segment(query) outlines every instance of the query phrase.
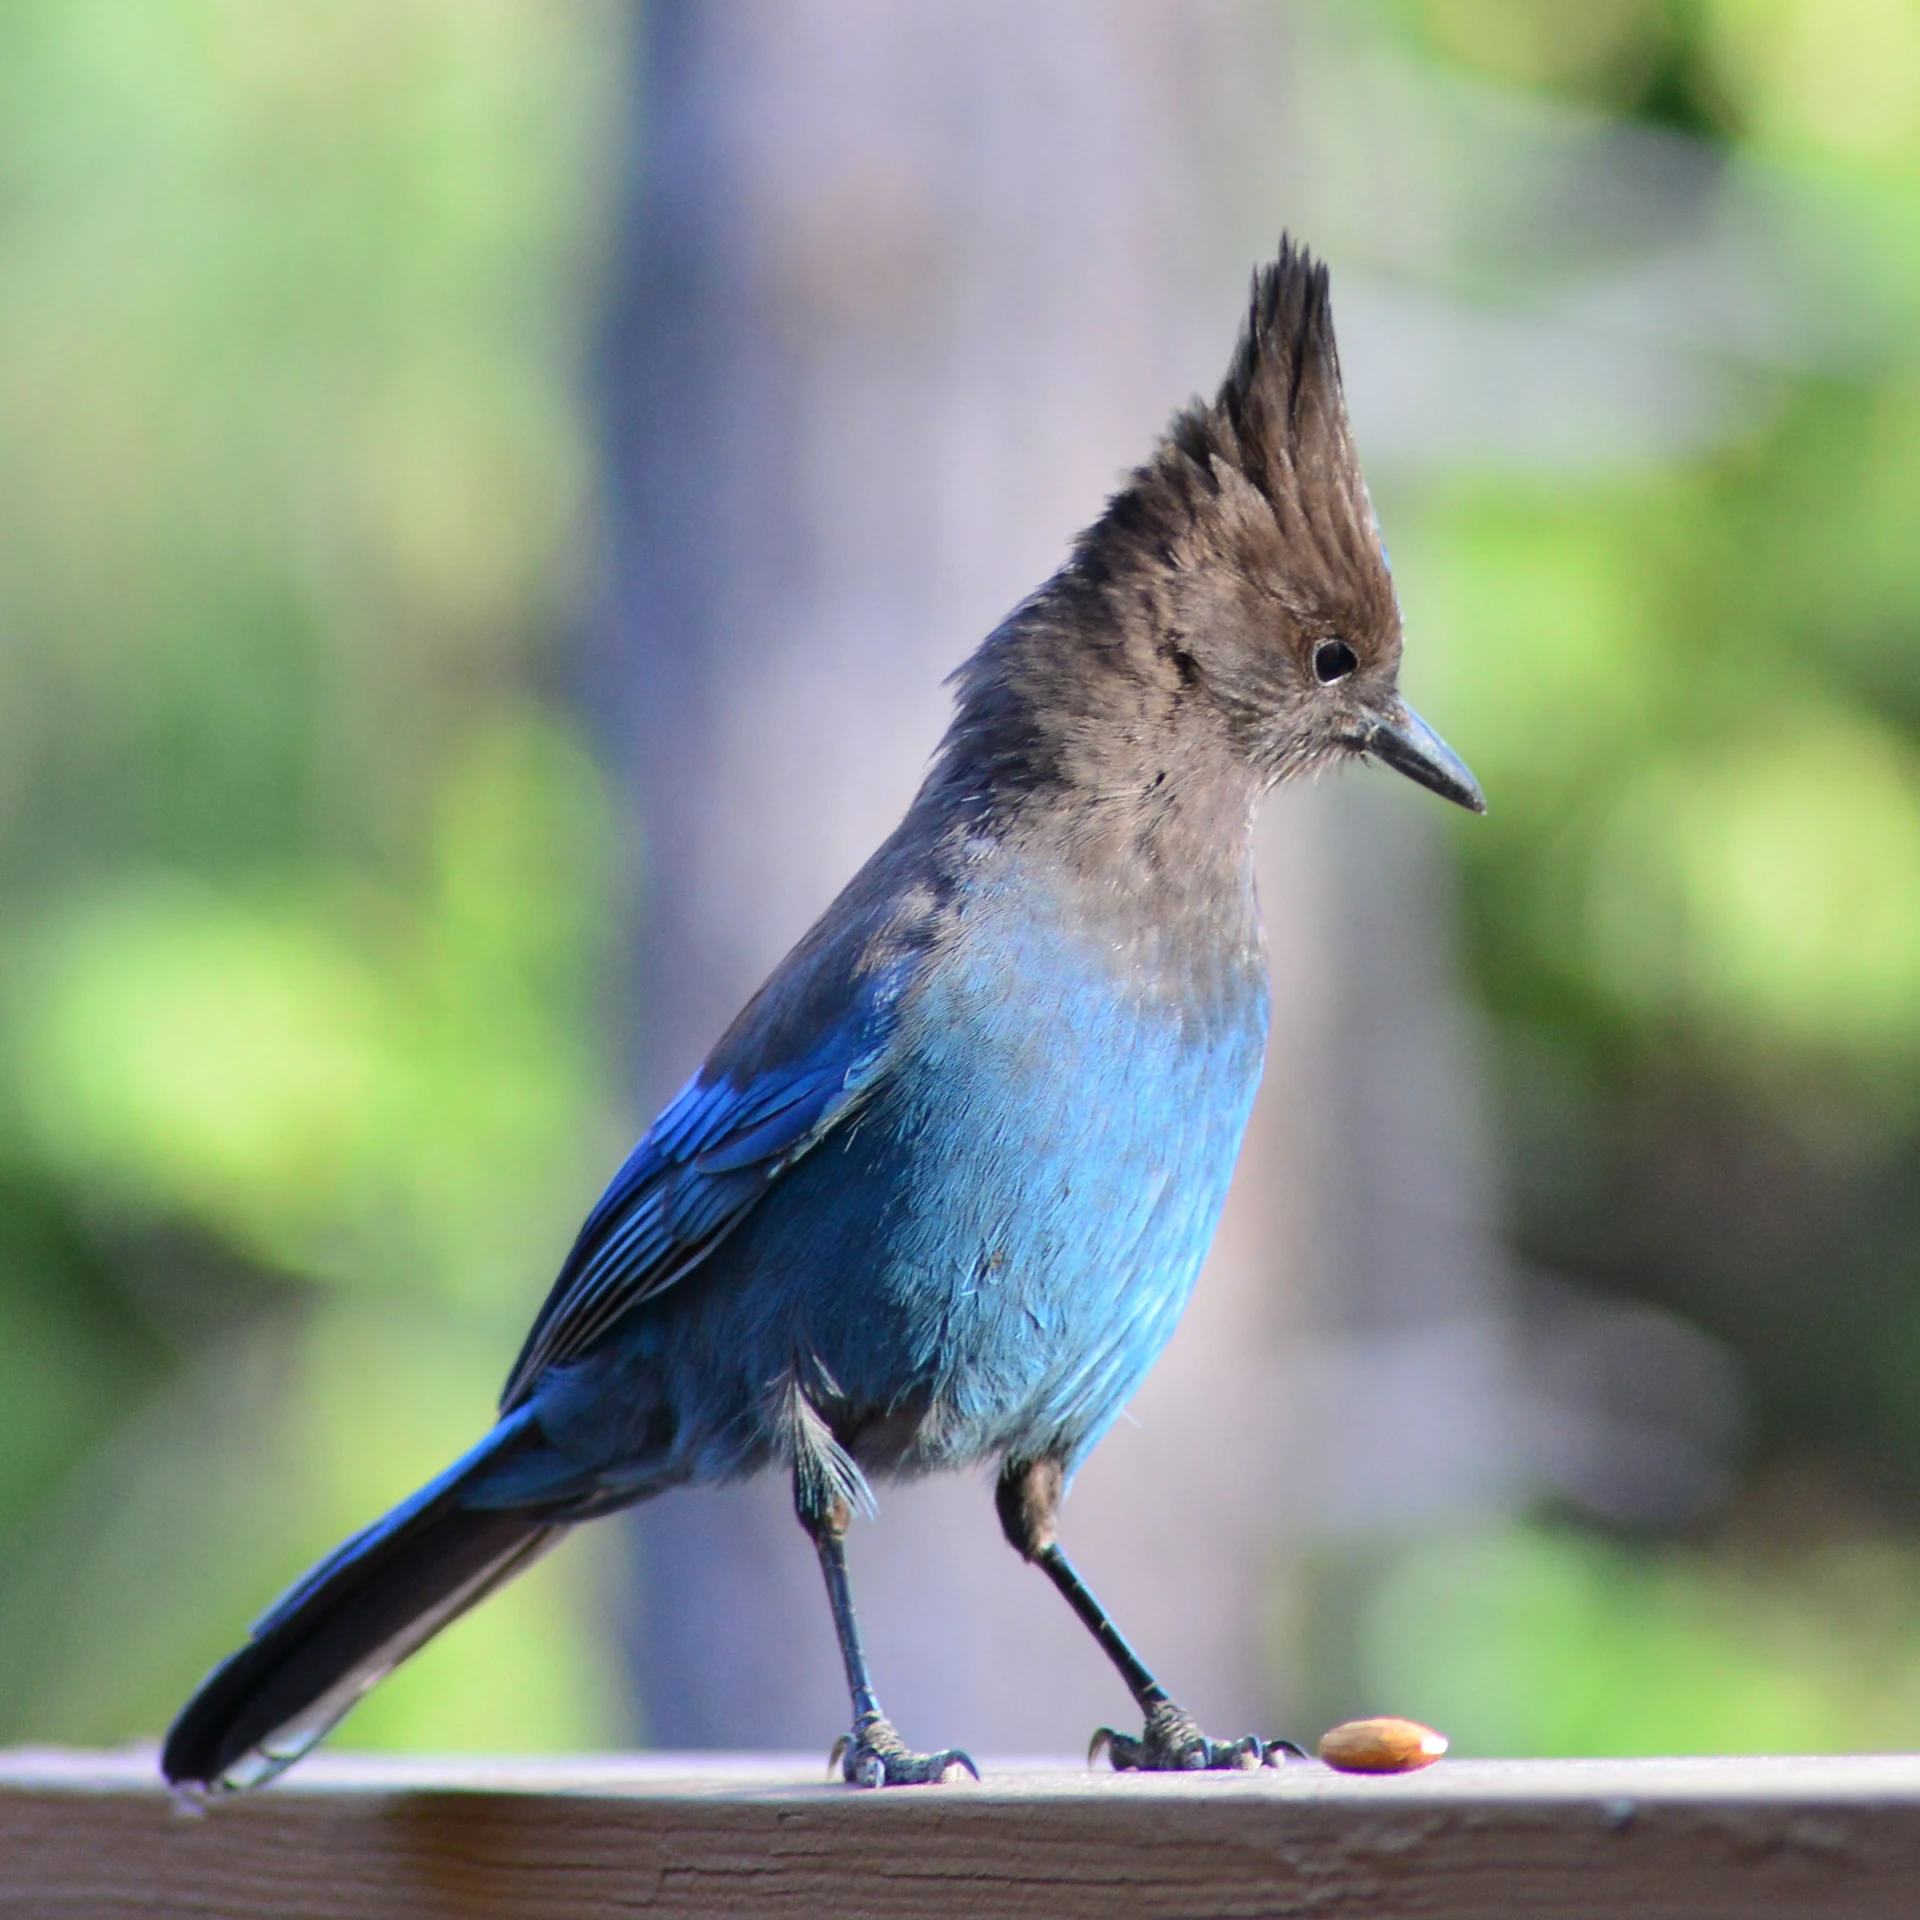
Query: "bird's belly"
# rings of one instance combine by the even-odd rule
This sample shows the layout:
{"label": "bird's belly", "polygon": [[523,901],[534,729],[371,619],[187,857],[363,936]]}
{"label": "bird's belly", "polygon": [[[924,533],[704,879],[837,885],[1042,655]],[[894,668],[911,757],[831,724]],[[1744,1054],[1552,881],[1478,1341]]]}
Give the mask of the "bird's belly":
{"label": "bird's belly", "polygon": [[1015,1449],[1084,1451],[1118,1412],[1168,1340],[1214,1232],[1257,1079],[1263,1034],[1250,1020],[1196,1041],[1172,1024],[1116,1017],[1089,1032],[1053,1024],[1017,1050],[974,1045],[960,1061],[928,1052],[850,1130],[811,1153],[749,1229],[769,1267],[806,1271],[791,1336],[816,1377],[811,1388],[855,1455],[871,1471],[915,1471]]}

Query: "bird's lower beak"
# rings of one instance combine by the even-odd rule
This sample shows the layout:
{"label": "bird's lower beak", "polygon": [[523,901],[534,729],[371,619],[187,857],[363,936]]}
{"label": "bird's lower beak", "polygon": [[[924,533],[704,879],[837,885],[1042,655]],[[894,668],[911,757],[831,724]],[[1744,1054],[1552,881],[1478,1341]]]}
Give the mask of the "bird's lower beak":
{"label": "bird's lower beak", "polygon": [[1486,801],[1472,773],[1447,744],[1412,709],[1400,704],[1391,712],[1375,719],[1359,748],[1427,789],[1475,813],[1485,813]]}

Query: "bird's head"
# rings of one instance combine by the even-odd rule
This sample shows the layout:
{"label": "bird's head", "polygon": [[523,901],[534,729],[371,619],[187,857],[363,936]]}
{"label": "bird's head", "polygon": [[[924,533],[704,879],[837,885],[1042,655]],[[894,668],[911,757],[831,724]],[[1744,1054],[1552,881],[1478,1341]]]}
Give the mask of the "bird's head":
{"label": "bird's head", "polygon": [[1081,564],[1152,582],[1154,644],[1164,670],[1234,752],[1270,782],[1356,755],[1371,755],[1460,806],[1483,812],[1485,802],[1471,772],[1400,696],[1401,618],[1379,531],[1356,456],[1344,403],[1325,268],[1284,240],[1278,258],[1255,276],[1247,322],[1228,374],[1213,402],[1188,408],[1082,545]]}

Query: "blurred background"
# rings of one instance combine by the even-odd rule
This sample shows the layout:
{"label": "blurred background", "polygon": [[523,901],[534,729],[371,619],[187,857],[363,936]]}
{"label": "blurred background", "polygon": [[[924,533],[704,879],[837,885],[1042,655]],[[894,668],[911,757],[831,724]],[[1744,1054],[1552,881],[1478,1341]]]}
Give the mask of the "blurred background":
{"label": "blurred background", "polygon": [[[1920,1746],[1920,5],[1914,0],[1049,0],[762,0],[726,7],[675,0],[333,0],[290,11],[195,0],[18,0],[0,16],[0,1742],[151,1734],[282,1583],[473,1440],[574,1226],[650,1110],[903,806],[943,720],[940,677],[1045,572],[1175,405],[1223,370],[1249,269],[1286,226],[1331,262],[1350,401],[1408,619],[1407,690],[1486,785],[1484,822],[1361,770],[1274,802],[1260,851],[1279,997],[1270,1079],[1213,1268],[1165,1363],[1075,1490],[1066,1539],[1169,1682],[1220,1731],[1315,1732],[1353,1711],[1414,1713],[1481,1755]],[[775,1488],[681,1498],[581,1537],[374,1694],[343,1737],[426,1749],[830,1742],[844,1712],[807,1548]],[[1125,1703],[967,1480],[891,1493],[853,1544],[882,1683],[910,1739],[1070,1752]]]}

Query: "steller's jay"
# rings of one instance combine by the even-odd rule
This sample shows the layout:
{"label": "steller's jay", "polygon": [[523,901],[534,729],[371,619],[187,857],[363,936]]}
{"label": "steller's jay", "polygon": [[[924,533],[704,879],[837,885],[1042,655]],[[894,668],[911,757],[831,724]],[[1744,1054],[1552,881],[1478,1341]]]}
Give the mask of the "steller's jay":
{"label": "steller's jay", "polygon": [[1262,1068],[1269,995],[1250,856],[1256,803],[1277,782],[1371,755],[1452,801],[1482,811],[1473,776],[1398,696],[1401,618],[1345,414],[1324,268],[1288,241],[1254,280],[1246,327],[1216,399],[1184,410],[1055,574],[958,669],[956,714],[908,815],[761,989],[629,1156],[584,1225],[506,1383],[498,1424],[465,1458],[308,1572],[208,1679],[172,1725],[161,1762],[168,1780],[209,1788],[255,1785],[294,1762],[396,1663],[582,1523],[677,1487],[782,1467],[822,1566],[851,1694],[852,1728],[837,1750],[848,1783],[935,1781],[967,1756],[910,1751],[880,1710],[856,1629],[843,1543],[869,1478],[993,1462],[1006,1537],[1050,1578],[1118,1669],[1145,1716],[1141,1733],[1099,1732],[1116,1768],[1257,1767],[1287,1744],[1210,1740],[1161,1687],[1075,1572],[1056,1538],[1057,1510],[1074,1470],[1140,1383],[1174,1329],[1214,1231]]}

